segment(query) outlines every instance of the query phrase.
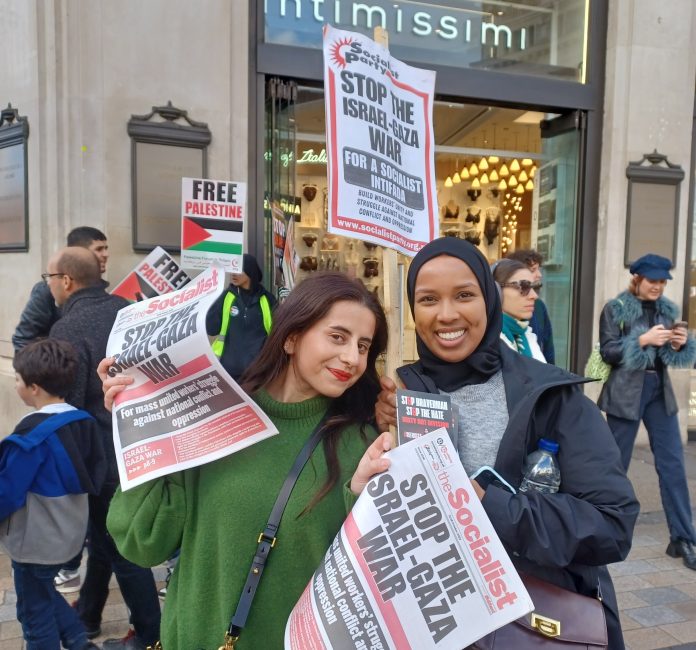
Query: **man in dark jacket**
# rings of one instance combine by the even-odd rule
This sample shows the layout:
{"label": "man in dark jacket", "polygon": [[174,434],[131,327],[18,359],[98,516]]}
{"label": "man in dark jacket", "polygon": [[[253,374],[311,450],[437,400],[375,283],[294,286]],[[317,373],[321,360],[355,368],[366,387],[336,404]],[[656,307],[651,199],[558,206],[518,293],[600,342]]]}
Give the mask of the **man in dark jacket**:
{"label": "man in dark jacket", "polygon": [[270,330],[272,322],[272,311],[276,304],[276,300],[261,284],[262,272],[257,260],[251,254],[243,254],[243,273],[232,274],[229,289],[220,296],[210,308],[206,318],[206,327],[208,335],[217,337],[213,344],[213,350],[220,359],[224,369],[237,381],[260,352]]}
{"label": "man in dark jacket", "polygon": [[101,270],[99,262],[91,251],[78,247],[67,247],[55,254],[48,263],[48,272],[43,276],[57,305],[62,308],[62,317],[51,328],[50,337],[69,341],[78,351],[80,363],[77,380],[67,399],[70,404],[87,411],[95,417],[106,448],[109,467],[104,487],[98,496],[90,498],[89,547],[87,573],[77,606],[82,619],[88,629],[98,629],[108,592],[108,584],[112,570],[116,574],[123,597],[130,612],[136,635],[127,640],[107,641],[106,648],[126,648],[139,650],[155,643],[159,637],[160,611],[156,587],[151,570],[138,567],[121,556],[106,529],[106,517],[110,501],[118,485],[118,474],[112,438],[111,416],[104,407],[101,383],[96,371],[97,365],[105,355],[107,341],[118,311],[129,304],[124,298],[107,294],[101,283]]}
{"label": "man in dark jacket", "polygon": [[[13,348],[17,351],[35,339],[47,336],[51,327],[60,317],[60,311],[56,305],[47,284],[42,281],[34,285],[27,303],[22,313],[18,324],[12,336]],[[74,228],[67,236],[67,246],[79,246],[91,250],[96,256],[99,262],[101,275],[105,272],[109,254],[106,236],[98,229],[87,226]],[[108,282],[102,281],[104,286],[108,286]]]}

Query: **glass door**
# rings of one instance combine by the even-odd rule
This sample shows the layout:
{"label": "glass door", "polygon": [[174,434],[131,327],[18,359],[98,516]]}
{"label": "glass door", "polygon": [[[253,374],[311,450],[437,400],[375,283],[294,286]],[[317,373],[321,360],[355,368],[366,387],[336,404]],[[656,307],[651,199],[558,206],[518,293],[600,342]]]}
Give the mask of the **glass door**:
{"label": "glass door", "polygon": [[578,111],[541,122],[541,144],[543,164],[539,167],[533,199],[531,244],[543,257],[543,287],[541,297],[547,307],[552,325],[556,364],[567,369],[569,364],[573,316],[573,301],[576,260],[576,235],[578,231],[578,199],[579,195],[582,145],[584,134],[584,115]]}

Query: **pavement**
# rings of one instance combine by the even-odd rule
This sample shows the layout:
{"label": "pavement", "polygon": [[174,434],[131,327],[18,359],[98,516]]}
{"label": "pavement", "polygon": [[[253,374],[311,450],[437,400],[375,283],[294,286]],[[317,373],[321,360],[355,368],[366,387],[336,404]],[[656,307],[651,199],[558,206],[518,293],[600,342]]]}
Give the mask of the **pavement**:
{"label": "pavement", "polygon": [[[646,650],[665,649],[696,650],[696,572],[686,569],[680,559],[669,558],[665,553],[669,537],[661,504],[652,455],[649,448],[636,446],[629,474],[641,504],[641,511],[635,531],[632,549],[627,559],[610,567],[617,593],[627,650]],[[15,598],[9,559],[0,549],[0,650],[23,650],[21,628],[16,619]],[[128,630],[128,615],[116,583],[112,580],[110,593],[104,612],[102,636],[95,640],[98,644],[107,638],[124,636]],[[685,448],[686,465],[692,502],[696,502],[696,442],[689,442]],[[164,567],[156,567],[154,575],[161,587],[167,571]],[[75,594],[66,596],[71,601],[75,599]]]}

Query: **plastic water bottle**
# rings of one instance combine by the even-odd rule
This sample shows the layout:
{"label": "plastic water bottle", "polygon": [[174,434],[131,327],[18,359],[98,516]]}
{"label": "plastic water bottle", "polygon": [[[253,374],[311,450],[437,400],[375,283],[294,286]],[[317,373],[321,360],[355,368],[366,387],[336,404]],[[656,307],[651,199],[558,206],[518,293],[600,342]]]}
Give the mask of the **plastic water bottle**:
{"label": "plastic water bottle", "polygon": [[548,494],[558,492],[561,480],[560,470],[556,456],[560,445],[556,443],[543,438],[538,442],[538,449],[530,454],[526,459],[524,476],[519,488],[521,492],[535,491]]}

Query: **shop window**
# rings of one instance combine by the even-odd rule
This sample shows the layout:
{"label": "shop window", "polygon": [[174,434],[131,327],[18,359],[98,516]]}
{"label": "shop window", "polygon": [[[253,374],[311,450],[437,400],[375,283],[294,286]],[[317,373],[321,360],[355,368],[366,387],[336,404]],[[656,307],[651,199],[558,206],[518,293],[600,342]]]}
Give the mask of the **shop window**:
{"label": "shop window", "polygon": [[27,143],[29,128],[26,117],[19,115],[18,110],[9,105],[0,112],[0,252],[28,251],[28,190]]}
{"label": "shop window", "polygon": [[[465,238],[480,249],[491,263],[519,248],[537,248],[546,259],[543,298],[547,303],[556,335],[557,364],[567,365],[569,332],[572,320],[571,305],[576,219],[578,134],[576,130],[541,129],[551,115],[516,109],[435,101],[434,112],[436,186],[439,206],[439,235]],[[266,180],[267,193],[275,186],[277,201],[285,199],[284,218],[292,219],[295,232],[292,242],[300,260],[292,284],[322,269],[339,270],[361,281],[382,300],[384,267],[381,246],[327,232],[328,205],[324,97],[321,87],[298,86],[291,106],[279,103],[275,129],[267,129]],[[404,308],[404,360],[416,358],[414,325],[409,310]],[[267,94],[267,108],[274,103]],[[294,150],[288,154],[289,143],[294,143]],[[268,238],[267,252],[273,248]],[[275,160],[274,170],[268,164]]]}
{"label": "shop window", "polygon": [[148,115],[132,115],[127,128],[131,141],[131,179],[133,234],[133,250],[140,252],[148,252],[158,245],[171,252],[180,252],[181,190],[181,177],[198,178],[207,178],[207,148],[211,141],[211,133],[207,125],[189,118],[186,111],[173,106],[170,100],[166,106],[154,107]]}

